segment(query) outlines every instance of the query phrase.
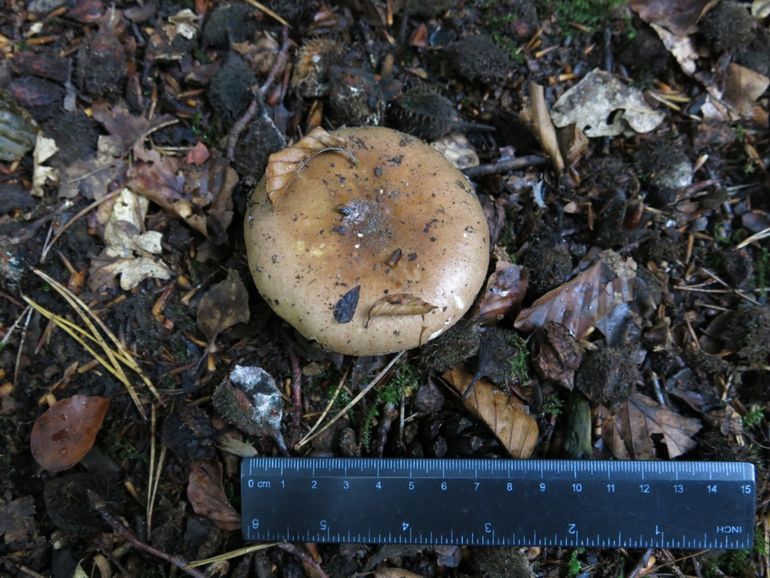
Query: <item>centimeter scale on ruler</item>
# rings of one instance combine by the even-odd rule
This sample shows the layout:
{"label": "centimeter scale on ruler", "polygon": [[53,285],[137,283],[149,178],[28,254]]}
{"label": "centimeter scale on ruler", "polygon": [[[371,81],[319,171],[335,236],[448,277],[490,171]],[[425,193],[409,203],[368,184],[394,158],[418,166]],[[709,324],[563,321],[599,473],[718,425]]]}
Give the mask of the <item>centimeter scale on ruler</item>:
{"label": "centimeter scale on ruler", "polygon": [[395,459],[335,458],[253,458],[243,459],[241,473],[243,535],[247,541],[275,541],[446,544],[514,546],[560,546],[699,549],[707,548],[750,549],[754,534],[755,480],[753,464],[724,462]]}

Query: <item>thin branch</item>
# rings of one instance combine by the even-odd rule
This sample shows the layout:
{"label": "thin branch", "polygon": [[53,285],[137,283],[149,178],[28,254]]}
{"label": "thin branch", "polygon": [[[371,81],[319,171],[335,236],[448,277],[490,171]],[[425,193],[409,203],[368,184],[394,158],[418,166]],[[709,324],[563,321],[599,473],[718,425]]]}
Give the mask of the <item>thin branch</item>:
{"label": "thin branch", "polygon": [[147,544],[138,539],[128,527],[108,510],[105,502],[99,495],[88,489],[87,494],[92,507],[96,510],[104,521],[112,528],[114,533],[127,541],[136,548],[164,561],[172,564],[187,574],[196,578],[206,578],[204,574],[189,567],[188,562],[181,557],[176,555],[170,555]]}
{"label": "thin branch", "polygon": [[544,166],[548,161],[545,157],[537,155],[530,155],[515,159],[496,162],[467,168],[462,171],[468,178],[474,178],[528,168]]}

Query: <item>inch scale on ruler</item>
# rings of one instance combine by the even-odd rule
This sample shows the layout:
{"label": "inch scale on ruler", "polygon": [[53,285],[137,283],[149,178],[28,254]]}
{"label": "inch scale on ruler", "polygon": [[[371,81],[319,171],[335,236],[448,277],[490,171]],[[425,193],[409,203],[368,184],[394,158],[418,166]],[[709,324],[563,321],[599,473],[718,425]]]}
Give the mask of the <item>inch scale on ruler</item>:
{"label": "inch scale on ruler", "polygon": [[396,459],[330,458],[256,458],[243,459],[241,473],[243,534],[247,541],[398,543],[516,546],[543,546],[702,549],[707,548],[750,549],[754,531],[755,491],[754,465],[747,463],[711,462]]}

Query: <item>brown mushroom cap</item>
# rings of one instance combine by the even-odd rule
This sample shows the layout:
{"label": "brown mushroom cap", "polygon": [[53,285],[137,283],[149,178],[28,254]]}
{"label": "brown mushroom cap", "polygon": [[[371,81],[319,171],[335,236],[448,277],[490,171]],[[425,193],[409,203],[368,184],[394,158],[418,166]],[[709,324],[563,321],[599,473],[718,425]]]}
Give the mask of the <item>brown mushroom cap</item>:
{"label": "brown mushroom cap", "polygon": [[245,224],[245,238],[250,270],[257,288],[273,310],[301,333],[336,352],[352,355],[384,354],[414,348],[439,335],[459,320],[472,304],[485,279],[489,257],[489,234],[486,219],[475,193],[464,175],[425,142],[391,129],[370,127],[342,129],[331,133],[357,161],[353,163],[346,156],[329,151],[309,157],[294,174],[284,192],[271,203],[263,178],[249,200]]}

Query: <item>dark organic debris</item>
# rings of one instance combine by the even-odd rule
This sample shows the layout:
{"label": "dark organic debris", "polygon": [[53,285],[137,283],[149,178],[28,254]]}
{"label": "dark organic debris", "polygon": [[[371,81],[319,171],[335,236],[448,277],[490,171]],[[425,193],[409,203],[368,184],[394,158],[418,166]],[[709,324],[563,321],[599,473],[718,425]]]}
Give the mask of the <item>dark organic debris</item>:
{"label": "dark organic debris", "polygon": [[345,293],[335,305],[333,313],[334,320],[340,323],[349,323],[354,317],[358,304],[360,292],[360,286],[356,286]]}

